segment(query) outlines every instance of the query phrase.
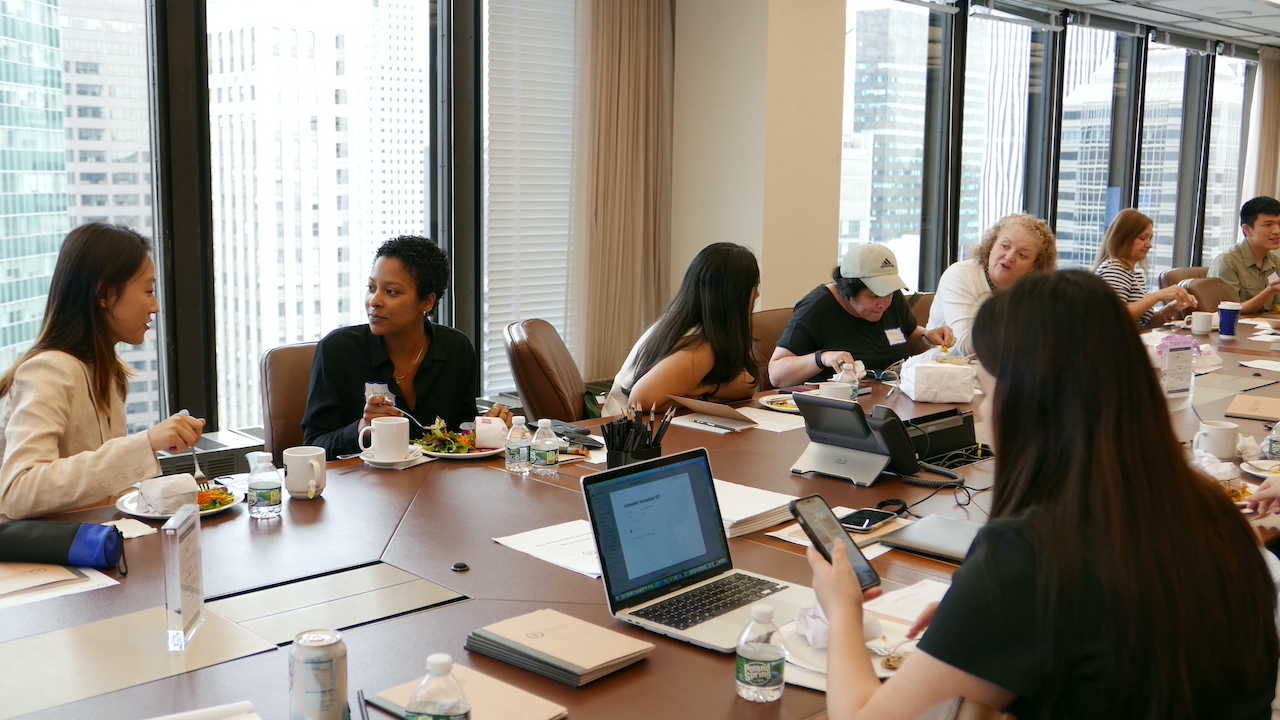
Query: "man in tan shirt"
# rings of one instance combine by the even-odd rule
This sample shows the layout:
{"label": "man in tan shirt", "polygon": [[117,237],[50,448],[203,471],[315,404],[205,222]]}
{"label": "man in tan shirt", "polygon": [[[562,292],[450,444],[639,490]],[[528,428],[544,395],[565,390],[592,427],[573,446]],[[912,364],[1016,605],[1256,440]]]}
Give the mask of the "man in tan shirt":
{"label": "man in tan shirt", "polygon": [[1280,228],[1280,201],[1269,197],[1257,197],[1245,203],[1240,212],[1242,230],[1246,239],[1212,260],[1208,275],[1223,280],[1234,290],[1241,303],[1243,313],[1269,312],[1275,308],[1280,290]]}

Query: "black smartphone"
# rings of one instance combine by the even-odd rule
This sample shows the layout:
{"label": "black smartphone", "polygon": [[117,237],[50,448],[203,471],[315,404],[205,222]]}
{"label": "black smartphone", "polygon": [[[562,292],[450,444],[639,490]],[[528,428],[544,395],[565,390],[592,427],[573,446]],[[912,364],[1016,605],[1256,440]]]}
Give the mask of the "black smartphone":
{"label": "black smartphone", "polygon": [[861,533],[867,533],[892,521],[898,516],[894,513],[872,508],[864,508],[839,518],[840,523],[850,532]]}
{"label": "black smartphone", "polygon": [[850,564],[863,590],[880,585],[880,578],[821,496],[813,495],[790,502],[790,510],[812,543],[827,560],[831,561],[831,550],[837,541],[844,543]]}

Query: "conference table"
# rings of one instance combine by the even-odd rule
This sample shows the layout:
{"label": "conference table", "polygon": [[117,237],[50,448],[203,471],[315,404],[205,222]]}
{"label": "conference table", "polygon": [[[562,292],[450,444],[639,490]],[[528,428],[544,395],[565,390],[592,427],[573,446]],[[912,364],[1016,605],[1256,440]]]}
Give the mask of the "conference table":
{"label": "conference table", "polygon": [[[578,485],[581,477],[604,467],[582,463],[564,466],[557,475],[546,478],[506,473],[499,458],[436,461],[400,471],[375,470],[355,460],[329,463],[324,495],[314,500],[287,500],[280,520],[252,521],[243,505],[202,519],[204,595],[210,601],[272,586],[285,593],[297,581],[384,562],[462,596],[429,608],[342,629],[348,649],[349,694],[353,705],[357,687],[369,695],[423,676],[428,654],[447,651],[460,663],[568,708],[570,718],[814,718],[824,716],[824,694],[789,685],[780,703],[752,704],[735,696],[733,657],[705,650],[614,621],[608,613],[601,582],[501,546],[492,539],[587,517]],[[992,462],[984,461],[958,470],[976,494],[964,505],[951,490],[934,491],[885,477],[867,488],[829,477],[792,475],[790,468],[809,442],[803,429],[777,433],[760,429],[717,435],[673,425],[663,440],[664,455],[705,446],[718,479],[798,496],[821,494],[831,506],[870,507],[891,497],[908,501],[918,515],[937,513],[984,523],[991,504]],[[655,644],[648,659],[576,689],[465,649],[465,636],[478,627],[547,607]],[[110,717],[128,720],[248,700],[262,718],[288,718],[288,646],[28,713],[29,718]],[[0,610],[0,645],[164,605],[161,536],[154,534],[126,541],[129,570],[116,586]],[[735,566],[801,585],[809,584],[810,572],[801,548],[760,533],[729,540]],[[872,561],[888,591],[927,579],[947,581],[956,566],[892,550]],[[918,403],[875,383],[873,393],[858,399],[866,410],[884,403],[909,420],[956,406]],[[1198,423],[1194,405],[1170,406],[1178,438],[1189,441]],[[123,517],[112,504],[47,519],[98,523]],[[1237,366],[1240,356],[1223,349],[1223,374],[1250,378],[1255,371]],[[978,439],[986,434],[975,399],[966,409],[978,410]],[[67,668],[68,681],[92,668]],[[1259,371],[1269,379],[1280,381],[1280,373]],[[460,573],[452,568],[460,561],[470,568]],[[370,707],[370,717],[389,717]]]}

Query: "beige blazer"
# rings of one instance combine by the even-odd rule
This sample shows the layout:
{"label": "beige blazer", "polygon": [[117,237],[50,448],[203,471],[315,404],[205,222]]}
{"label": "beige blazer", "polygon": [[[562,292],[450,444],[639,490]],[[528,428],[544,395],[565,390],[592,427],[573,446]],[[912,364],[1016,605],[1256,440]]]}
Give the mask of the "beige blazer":
{"label": "beige blazer", "polygon": [[0,400],[0,452],[4,457],[0,469],[0,512],[15,520],[75,509],[99,502],[125,490],[138,481],[158,475],[161,470],[146,433],[125,436],[126,422],[123,399],[113,394],[109,416],[100,415],[92,402],[90,368],[72,355],[58,351],[46,351],[29,358],[18,369],[9,393]]}

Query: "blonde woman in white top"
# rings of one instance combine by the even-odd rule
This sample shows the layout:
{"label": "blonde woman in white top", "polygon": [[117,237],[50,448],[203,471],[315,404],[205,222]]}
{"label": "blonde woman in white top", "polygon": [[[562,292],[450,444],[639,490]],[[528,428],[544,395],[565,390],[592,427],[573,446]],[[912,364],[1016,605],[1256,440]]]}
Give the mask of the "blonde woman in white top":
{"label": "blonde woman in white top", "polygon": [[1012,214],[1001,219],[985,232],[970,259],[953,264],[941,276],[930,311],[928,329],[945,326],[951,327],[956,339],[955,350],[967,356],[974,352],[970,338],[970,332],[979,308],[996,291],[1006,289],[1030,272],[1054,270],[1057,258],[1055,237],[1049,227],[1039,219],[1027,214]]}
{"label": "blonde woman in white top", "polygon": [[70,510],[110,498],[141,480],[160,474],[156,450],[185,451],[199,441],[205,421],[175,414],[144,433],[126,436],[124,405],[129,373],[114,351],[116,343],[141,344],[158,305],[154,293],[156,277],[148,240],[129,228],[90,222],[69,232],[54,268],[42,326],[35,343],[0,379],[0,512],[15,520]]}

